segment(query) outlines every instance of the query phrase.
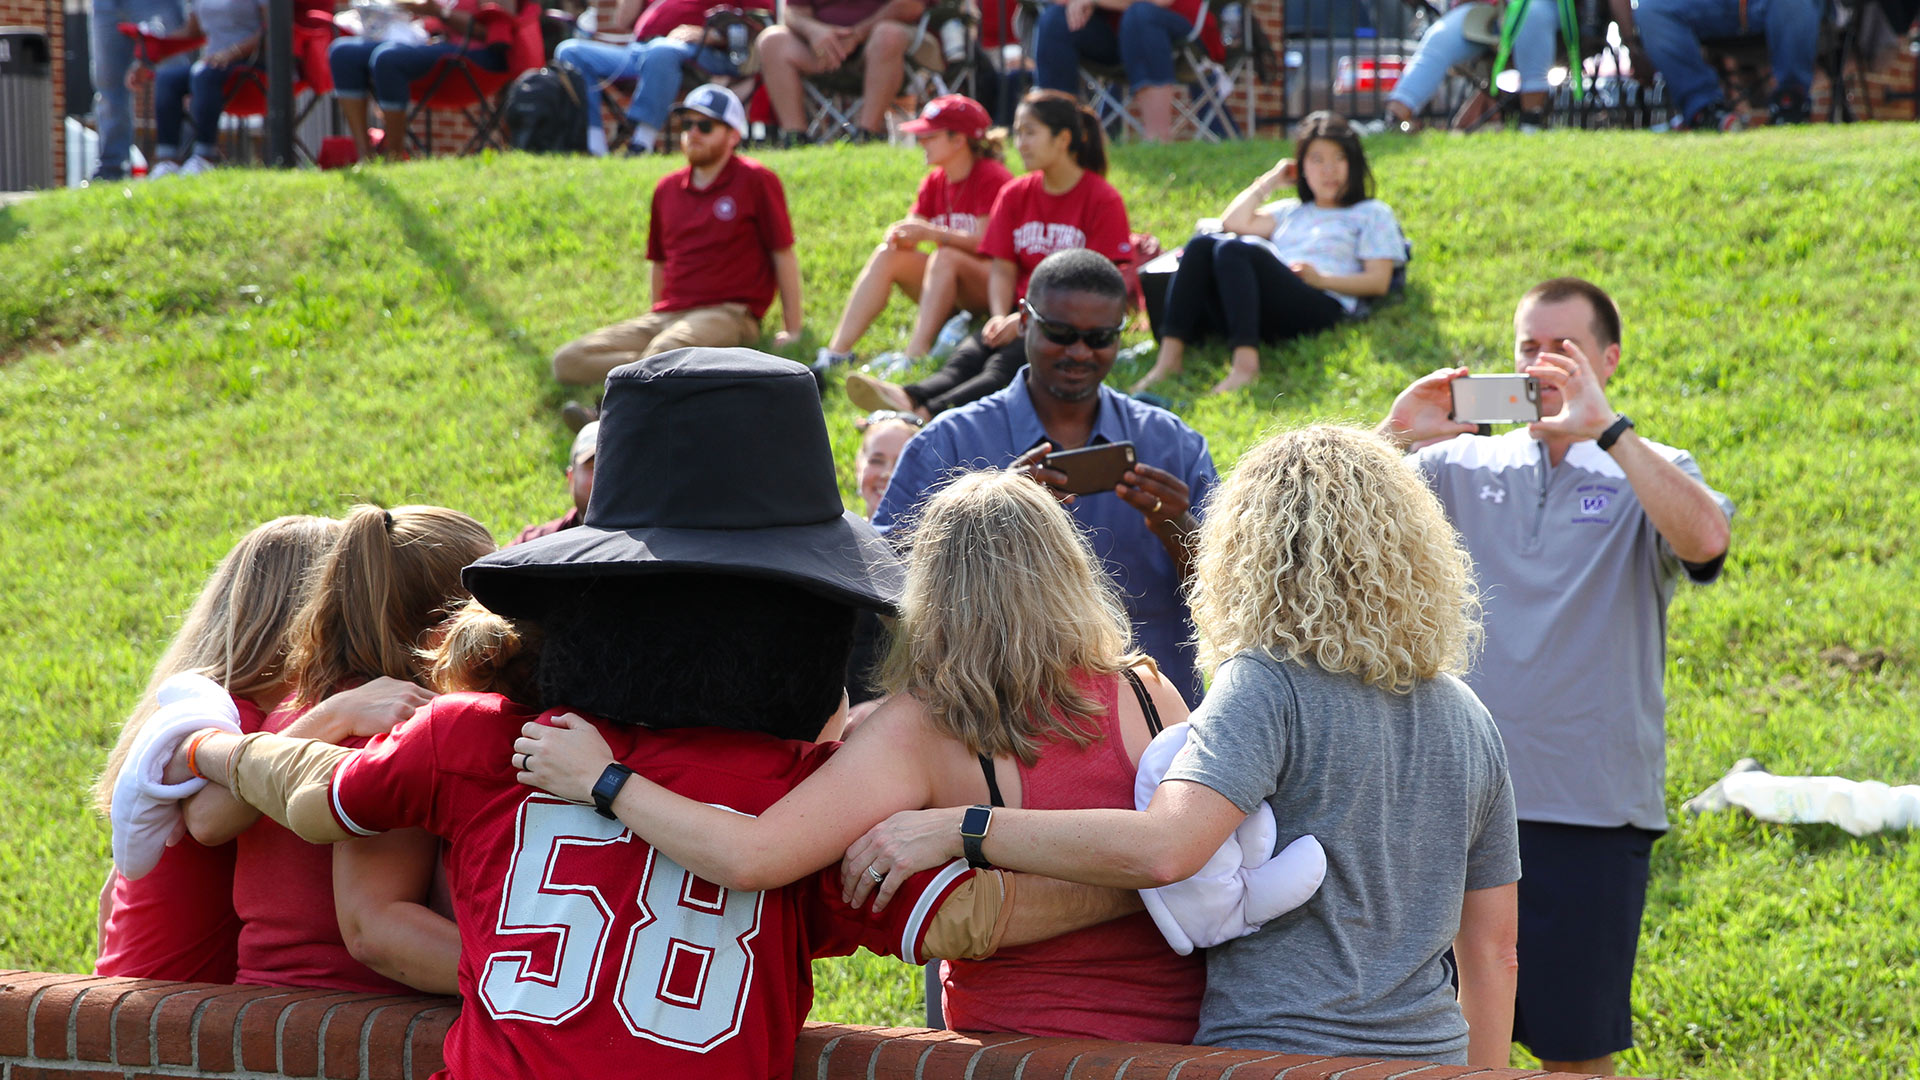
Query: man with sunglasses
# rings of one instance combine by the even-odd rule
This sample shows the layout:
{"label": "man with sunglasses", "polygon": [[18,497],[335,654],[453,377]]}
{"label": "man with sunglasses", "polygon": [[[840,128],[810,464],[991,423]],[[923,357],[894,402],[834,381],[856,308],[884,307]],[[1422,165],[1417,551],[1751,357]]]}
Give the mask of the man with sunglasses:
{"label": "man with sunglasses", "polygon": [[[660,352],[687,347],[734,347],[755,344],[761,336],[760,321],[778,291],[784,329],[773,336],[776,349],[798,339],[802,323],[802,287],[791,224],[782,185],[771,169],[734,151],[748,132],[745,108],[727,88],[709,83],[692,90],[671,114],[681,122],[681,143],[688,165],[662,178],[653,192],[648,233],[652,307],[646,315],[596,330],[561,346],[551,357],[556,380],[573,385],[600,385],[612,369]],[[569,403],[569,420],[590,421],[592,411]]]}
{"label": "man with sunglasses", "polygon": [[[1048,256],[1034,271],[1021,310],[1027,363],[1006,389],[939,415],[905,446],[873,521],[883,533],[913,518],[922,503],[961,470],[1016,467],[1060,494],[1116,583],[1133,622],[1138,643],[1191,703],[1201,692],[1181,586],[1188,572],[1189,541],[1198,524],[1194,512],[1218,477],[1204,436],[1167,411],[1135,400],[1105,386],[1125,323],[1126,283],[1107,257],[1077,248]],[[1080,496],[1065,495],[1066,474],[1047,465],[1046,454],[1115,442],[1132,442],[1136,461],[1112,491]]]}

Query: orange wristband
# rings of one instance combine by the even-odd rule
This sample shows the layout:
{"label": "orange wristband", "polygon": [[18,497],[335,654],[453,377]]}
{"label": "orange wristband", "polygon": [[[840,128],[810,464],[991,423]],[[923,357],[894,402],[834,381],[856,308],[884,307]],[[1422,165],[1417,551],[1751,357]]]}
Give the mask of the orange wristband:
{"label": "orange wristband", "polygon": [[202,742],[207,738],[217,733],[217,729],[207,729],[199,732],[190,738],[187,747],[187,762],[190,772],[196,777],[207,779],[205,775],[199,768],[197,764],[197,752]]}

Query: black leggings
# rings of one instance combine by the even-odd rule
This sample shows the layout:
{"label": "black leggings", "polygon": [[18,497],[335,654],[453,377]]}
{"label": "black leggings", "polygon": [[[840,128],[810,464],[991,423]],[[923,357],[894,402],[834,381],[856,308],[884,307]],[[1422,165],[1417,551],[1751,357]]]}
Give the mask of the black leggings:
{"label": "black leggings", "polygon": [[919,382],[904,387],[906,393],[917,404],[925,407],[934,414],[977,400],[1009,385],[1020,367],[1025,364],[1024,337],[1019,335],[1002,347],[989,348],[975,332],[957,346],[942,368]]}
{"label": "black leggings", "polygon": [[1161,334],[1192,344],[1203,340],[1209,331],[1224,330],[1228,347],[1250,347],[1319,332],[1338,324],[1347,316],[1343,305],[1321,290],[1306,284],[1260,240],[1223,234],[1201,234],[1189,240],[1168,290]]}

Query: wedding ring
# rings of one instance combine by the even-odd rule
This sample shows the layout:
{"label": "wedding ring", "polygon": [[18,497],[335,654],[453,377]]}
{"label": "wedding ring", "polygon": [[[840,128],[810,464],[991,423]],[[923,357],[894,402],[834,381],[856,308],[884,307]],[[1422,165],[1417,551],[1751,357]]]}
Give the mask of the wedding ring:
{"label": "wedding ring", "polygon": [[880,871],[875,867],[870,865],[865,872],[875,884],[883,884],[886,879],[886,874]]}
{"label": "wedding ring", "polygon": [[1164,504],[1164,500],[1157,497],[1154,505],[1150,513],[1158,514],[1162,509]]}

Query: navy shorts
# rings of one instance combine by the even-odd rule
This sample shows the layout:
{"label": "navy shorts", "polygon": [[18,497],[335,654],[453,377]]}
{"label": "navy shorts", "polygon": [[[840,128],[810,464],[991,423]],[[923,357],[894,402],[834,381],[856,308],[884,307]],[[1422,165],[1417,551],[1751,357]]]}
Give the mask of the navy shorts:
{"label": "navy shorts", "polygon": [[1651,847],[1662,834],[1630,826],[1603,828],[1520,821],[1518,834],[1523,873],[1519,883],[1518,981],[1513,1038],[1545,1061],[1584,1061],[1631,1048],[1631,984],[1648,881]]}

